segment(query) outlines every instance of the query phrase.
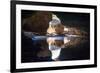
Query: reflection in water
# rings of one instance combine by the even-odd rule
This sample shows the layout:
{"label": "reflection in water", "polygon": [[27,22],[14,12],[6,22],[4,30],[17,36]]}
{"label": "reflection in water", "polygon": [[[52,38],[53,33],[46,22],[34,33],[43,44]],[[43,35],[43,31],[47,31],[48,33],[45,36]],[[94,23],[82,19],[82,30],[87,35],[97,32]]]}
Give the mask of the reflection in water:
{"label": "reflection in water", "polygon": [[64,44],[68,43],[70,40],[69,41],[67,37],[63,37],[59,36],[57,37],[48,37],[47,39],[47,43],[50,45],[48,45],[50,52],[51,50],[52,56],[53,61],[54,60],[58,59],[59,55],[60,55],[61,49],[62,48]]}
{"label": "reflection in water", "polygon": [[61,49],[61,47],[63,43],[63,37],[48,37],[47,39],[47,43],[50,45],[48,45],[50,52],[51,50],[52,55],[52,59],[55,60],[59,57]]}
{"label": "reflection in water", "polygon": [[[87,43],[89,41],[87,37],[81,37],[73,35],[69,35],[65,36],[66,35],[62,36],[36,36],[32,35],[32,44],[33,42],[32,46],[33,44],[32,48],[33,50],[31,52],[33,51],[33,53],[35,52],[35,54],[34,54],[31,55],[35,58],[31,58],[30,61],[30,62],[34,61],[38,62],[36,61],[52,61],[69,60],[73,59],[74,60],[81,59],[79,60],[83,59],[87,59],[88,58],[89,60],[89,56],[88,56],[84,54],[89,54],[89,51],[87,51],[89,49],[88,45],[87,47],[85,47],[81,47],[82,43],[83,45],[84,46],[84,43]],[[24,58],[24,56],[22,60],[23,62],[27,62]],[[68,54],[67,50],[68,52],[70,47],[70,51]],[[67,54],[69,56],[70,54],[70,57],[67,57]],[[62,50],[65,49],[66,49],[66,51]],[[25,34],[24,32],[25,36],[28,36]],[[62,56],[65,54],[66,56]],[[76,56],[75,57],[75,58],[72,57]],[[85,51],[86,49],[86,52],[83,51]],[[83,52],[85,53],[80,53]],[[77,53],[76,55],[74,54]],[[35,57],[33,56],[35,55]],[[29,52],[30,54],[30,51]],[[32,59],[34,60],[31,60]]]}
{"label": "reflection in water", "polygon": [[[36,15],[31,16],[33,17],[28,18],[23,21],[23,25],[24,25],[22,29],[22,50],[21,56],[22,62],[34,62],[51,61],[57,61],[74,60],[83,60],[90,59],[90,48],[89,30],[85,31],[85,29],[83,29],[83,26],[79,25],[81,26],[78,28],[76,23],[75,25],[71,24],[71,26],[67,26],[66,22],[64,25],[63,25],[61,20],[54,14],[50,12],[37,12]],[[82,19],[83,19],[83,17],[79,15]],[[88,27],[86,26],[84,27],[86,28]],[[75,20],[77,17],[76,15]],[[71,23],[73,20],[72,18]],[[84,20],[85,21],[88,19]]]}

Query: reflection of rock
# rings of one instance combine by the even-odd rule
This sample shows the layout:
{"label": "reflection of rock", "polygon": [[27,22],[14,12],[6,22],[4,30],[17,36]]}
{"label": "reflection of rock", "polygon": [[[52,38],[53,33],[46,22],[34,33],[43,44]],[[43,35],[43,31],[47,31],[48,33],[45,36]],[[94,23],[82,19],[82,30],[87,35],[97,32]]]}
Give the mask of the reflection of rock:
{"label": "reflection of rock", "polygon": [[48,37],[47,40],[48,45],[53,45],[58,47],[62,47],[63,43],[64,45],[63,38],[64,37]]}
{"label": "reflection of rock", "polygon": [[40,50],[42,51],[38,52],[37,56],[40,57],[51,57],[51,52],[48,50]]}
{"label": "reflection of rock", "polygon": [[63,41],[63,37],[49,37],[48,36],[47,41],[49,48],[50,52],[51,50],[52,56],[53,61],[54,60],[58,60],[60,54],[61,48],[64,43]]}
{"label": "reflection of rock", "polygon": [[49,25],[50,24],[48,24],[52,17],[52,13],[50,12],[39,11],[37,12],[30,17],[23,20],[23,30],[29,31],[41,34],[46,34],[46,31]]}
{"label": "reflection of rock", "polygon": [[59,48],[72,47],[76,46],[85,42],[86,42],[87,38],[81,37],[68,36],[66,37],[48,37],[47,40],[48,45],[51,46],[50,50],[56,50],[59,46]]}
{"label": "reflection of rock", "polygon": [[[76,37],[70,37],[70,39],[69,37],[70,41],[66,43],[67,42],[64,42],[64,47],[74,47],[87,41],[87,39],[86,38]],[[63,40],[65,41],[65,39]]]}

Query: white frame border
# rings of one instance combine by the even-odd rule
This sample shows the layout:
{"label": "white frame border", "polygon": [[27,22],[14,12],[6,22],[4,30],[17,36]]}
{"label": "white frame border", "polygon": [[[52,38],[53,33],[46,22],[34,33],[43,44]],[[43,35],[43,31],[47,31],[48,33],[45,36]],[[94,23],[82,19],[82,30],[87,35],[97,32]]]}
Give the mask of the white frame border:
{"label": "white frame border", "polygon": [[[85,65],[94,64],[94,9],[79,8],[67,7],[60,7],[46,6],[29,5],[23,5],[17,4],[16,7],[16,69],[20,69],[31,68],[37,68],[46,67],[50,67],[65,66],[70,66],[81,65]],[[21,63],[21,10],[24,10],[22,9],[27,10],[34,10],[49,11],[54,11],[67,12],[71,12],[86,13],[90,13],[90,37],[91,35],[90,40],[90,60],[84,60],[70,61],[51,62],[38,62],[40,63],[36,62],[26,63]]]}

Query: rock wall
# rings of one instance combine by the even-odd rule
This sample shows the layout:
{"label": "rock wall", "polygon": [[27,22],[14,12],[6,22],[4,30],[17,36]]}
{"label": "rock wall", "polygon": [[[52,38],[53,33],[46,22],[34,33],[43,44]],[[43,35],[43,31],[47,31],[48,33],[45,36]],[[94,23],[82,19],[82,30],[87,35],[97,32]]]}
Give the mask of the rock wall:
{"label": "rock wall", "polygon": [[30,17],[25,19],[23,19],[22,24],[22,28],[24,31],[28,31],[37,33],[41,35],[45,35],[48,27],[49,27],[49,21],[51,21],[52,17],[52,12],[43,11],[39,11],[37,12]]}

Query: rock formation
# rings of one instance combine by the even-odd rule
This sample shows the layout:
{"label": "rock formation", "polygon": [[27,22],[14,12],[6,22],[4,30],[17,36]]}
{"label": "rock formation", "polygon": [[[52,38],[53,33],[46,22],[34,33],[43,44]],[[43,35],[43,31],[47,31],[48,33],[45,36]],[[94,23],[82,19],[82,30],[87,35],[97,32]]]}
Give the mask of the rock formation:
{"label": "rock formation", "polygon": [[46,33],[46,31],[49,25],[49,21],[51,21],[52,17],[52,13],[51,12],[43,11],[38,11],[30,17],[23,20],[22,25],[23,23],[22,28],[24,31],[27,31],[35,33],[42,35],[45,35]]}
{"label": "rock formation", "polygon": [[52,14],[52,19],[49,23],[49,28],[47,29],[47,33],[50,34],[63,34],[64,30],[64,26],[62,25],[60,20],[56,15]]}

